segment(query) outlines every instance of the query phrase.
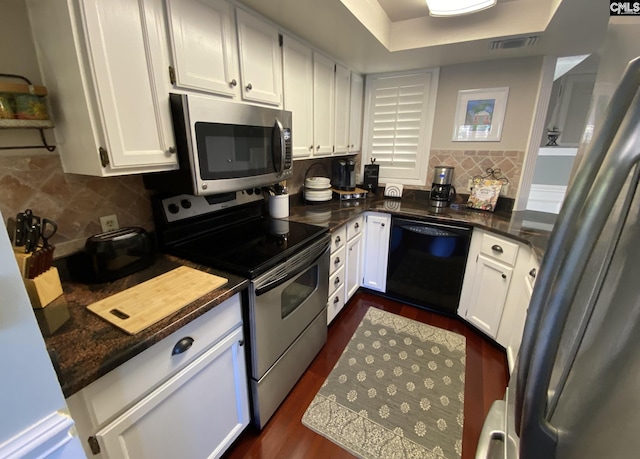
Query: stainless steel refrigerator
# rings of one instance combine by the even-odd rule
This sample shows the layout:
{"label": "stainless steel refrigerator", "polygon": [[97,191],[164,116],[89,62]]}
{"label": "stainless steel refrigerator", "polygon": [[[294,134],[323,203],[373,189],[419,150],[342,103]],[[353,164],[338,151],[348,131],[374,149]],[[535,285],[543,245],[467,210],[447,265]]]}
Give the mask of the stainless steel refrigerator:
{"label": "stainless steel refrigerator", "polygon": [[640,62],[638,57],[629,63],[590,142],[584,149],[580,166],[571,184],[550,239],[531,300],[519,355],[504,400],[494,402],[483,427],[475,458],[538,459],[640,458]]}

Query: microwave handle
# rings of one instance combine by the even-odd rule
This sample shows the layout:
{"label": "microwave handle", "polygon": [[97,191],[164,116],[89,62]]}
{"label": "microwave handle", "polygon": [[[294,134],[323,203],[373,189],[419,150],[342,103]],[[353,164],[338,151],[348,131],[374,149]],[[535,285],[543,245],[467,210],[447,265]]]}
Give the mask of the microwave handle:
{"label": "microwave handle", "polygon": [[272,138],[272,151],[274,167],[276,172],[281,173],[284,169],[285,153],[285,149],[284,130],[282,125],[279,120],[276,119],[273,129]]}

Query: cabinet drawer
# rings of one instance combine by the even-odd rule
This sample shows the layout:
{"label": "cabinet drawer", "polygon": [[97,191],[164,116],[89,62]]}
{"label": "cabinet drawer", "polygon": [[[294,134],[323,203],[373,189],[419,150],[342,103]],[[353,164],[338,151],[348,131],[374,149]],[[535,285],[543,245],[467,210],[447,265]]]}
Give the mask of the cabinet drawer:
{"label": "cabinet drawer", "polygon": [[334,252],[345,245],[346,239],[346,226],[342,226],[342,227],[332,233],[331,238],[331,252]]}
{"label": "cabinet drawer", "polygon": [[344,278],[345,273],[345,269],[346,268],[342,267],[329,277],[329,292],[331,292],[329,299],[334,294],[337,289],[343,288],[345,279]]}
{"label": "cabinet drawer", "polygon": [[[99,426],[123,410],[156,387],[196,358],[201,353],[242,323],[240,295],[237,294],[209,311],[89,385],[80,392],[85,402],[94,423]],[[186,337],[193,338],[193,345],[181,354],[172,355],[172,351],[177,342]]]}
{"label": "cabinet drawer", "polygon": [[329,298],[327,305],[327,324],[330,324],[332,321],[341,310],[344,306],[344,289],[338,289]]}
{"label": "cabinet drawer", "polygon": [[350,240],[357,235],[362,233],[364,226],[364,216],[360,216],[349,221],[346,225],[347,236],[347,240]]}
{"label": "cabinet drawer", "polygon": [[515,263],[519,247],[516,243],[484,233],[480,250],[481,253],[507,264],[513,266]]}
{"label": "cabinet drawer", "polygon": [[344,246],[331,254],[330,259],[330,274],[333,274],[345,264],[345,248]]}

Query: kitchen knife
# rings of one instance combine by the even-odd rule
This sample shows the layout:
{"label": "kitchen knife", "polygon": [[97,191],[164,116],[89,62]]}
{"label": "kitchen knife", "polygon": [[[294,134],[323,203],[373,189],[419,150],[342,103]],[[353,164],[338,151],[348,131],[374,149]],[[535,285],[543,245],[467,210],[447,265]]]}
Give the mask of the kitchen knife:
{"label": "kitchen knife", "polygon": [[24,212],[16,214],[16,218],[15,234],[14,241],[14,245],[20,247],[25,245],[26,240],[27,218],[26,214]]}
{"label": "kitchen knife", "polygon": [[37,222],[32,224],[27,233],[25,245],[25,253],[31,253],[36,249],[38,241],[40,238],[40,223]]}
{"label": "kitchen knife", "polygon": [[49,243],[50,238],[57,232],[58,227],[55,221],[44,218],[42,220],[41,232],[41,236],[43,243],[43,249],[42,272],[47,271],[51,266],[53,258],[55,247]]}

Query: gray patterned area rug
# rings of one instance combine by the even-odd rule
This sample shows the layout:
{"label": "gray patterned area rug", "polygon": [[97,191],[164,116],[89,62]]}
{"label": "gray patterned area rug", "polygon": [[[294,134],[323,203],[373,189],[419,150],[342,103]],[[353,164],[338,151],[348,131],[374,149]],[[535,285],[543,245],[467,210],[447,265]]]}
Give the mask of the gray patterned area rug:
{"label": "gray patterned area rug", "polygon": [[466,341],[464,336],[370,307],[339,360],[301,419],[304,425],[361,458],[409,458],[452,459],[461,457],[462,441]]}

